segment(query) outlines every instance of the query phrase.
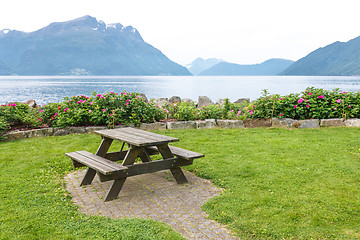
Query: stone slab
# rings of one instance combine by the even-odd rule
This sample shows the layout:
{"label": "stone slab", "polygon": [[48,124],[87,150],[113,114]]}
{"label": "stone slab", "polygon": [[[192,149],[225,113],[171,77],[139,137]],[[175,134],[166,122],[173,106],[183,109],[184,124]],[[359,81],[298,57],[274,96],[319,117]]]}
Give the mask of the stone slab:
{"label": "stone slab", "polygon": [[344,119],[340,118],[336,118],[338,119],[321,119],[320,124],[321,127],[340,127],[345,126],[345,124]]}
{"label": "stone slab", "polygon": [[244,122],[246,128],[250,128],[263,127],[270,127],[272,126],[272,122],[270,118],[268,119],[245,119]]}
{"label": "stone slab", "polygon": [[227,129],[236,128],[245,128],[244,122],[241,120],[217,120],[217,123],[220,128],[229,128]]}
{"label": "stone slab", "polygon": [[179,121],[177,122],[169,122],[165,123],[167,124],[167,129],[196,129],[197,125],[196,126],[196,121]]}
{"label": "stone slab", "polygon": [[156,130],[165,130],[166,128],[166,124],[162,122],[157,122],[155,123],[149,123],[151,124],[143,123],[141,124],[140,127],[141,130],[151,131]]}
{"label": "stone slab", "polygon": [[308,120],[299,120],[299,128],[316,128],[320,127],[320,124],[319,119],[310,119]]}

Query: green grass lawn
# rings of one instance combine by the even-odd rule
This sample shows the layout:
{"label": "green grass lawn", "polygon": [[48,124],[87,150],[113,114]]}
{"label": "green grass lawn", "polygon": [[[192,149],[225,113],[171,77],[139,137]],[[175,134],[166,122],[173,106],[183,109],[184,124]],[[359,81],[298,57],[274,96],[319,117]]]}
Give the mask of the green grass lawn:
{"label": "green grass lawn", "polygon": [[[203,209],[214,219],[228,226],[242,239],[360,239],[360,128],[325,128],[321,129],[245,129],[225,130],[221,129],[165,131],[159,133],[180,138],[180,142],[171,144],[205,154],[205,158],[196,159],[193,165],[185,167],[199,176],[210,179],[225,190],[222,194],[206,203]],[[86,134],[60,137],[48,137],[0,143],[0,239],[115,239],[178,239],[182,237],[163,224],[154,221],[135,219],[115,220],[102,217],[87,216],[77,212],[77,207],[71,204],[70,197],[64,189],[62,177],[67,172],[72,170],[71,162],[63,153],[79,150],[95,152],[100,140],[99,136]]]}

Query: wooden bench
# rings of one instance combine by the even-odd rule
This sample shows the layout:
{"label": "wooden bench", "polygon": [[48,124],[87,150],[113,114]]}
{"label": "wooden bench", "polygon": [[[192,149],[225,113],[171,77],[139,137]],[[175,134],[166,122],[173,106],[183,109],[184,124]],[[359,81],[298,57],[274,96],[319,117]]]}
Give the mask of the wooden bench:
{"label": "wooden bench", "polygon": [[[184,159],[188,160],[192,160],[196,158],[204,157],[204,154],[199,153],[184,149],[178,147],[170,146],[170,145],[168,146],[174,156]],[[149,149],[152,151],[157,150],[157,148],[156,146],[153,146],[146,148]]]}
{"label": "wooden bench", "polygon": [[[85,166],[89,167],[89,168],[94,170],[99,173],[101,173],[98,175],[110,176],[124,171],[128,169],[127,167],[123,166],[122,166],[107,159],[94,154],[90,153],[86,151],[77,151],[75,152],[65,153],[65,155],[71,158],[73,162],[73,164],[75,168]],[[92,182],[85,181],[84,182],[85,178],[80,185],[86,185],[91,183]]]}

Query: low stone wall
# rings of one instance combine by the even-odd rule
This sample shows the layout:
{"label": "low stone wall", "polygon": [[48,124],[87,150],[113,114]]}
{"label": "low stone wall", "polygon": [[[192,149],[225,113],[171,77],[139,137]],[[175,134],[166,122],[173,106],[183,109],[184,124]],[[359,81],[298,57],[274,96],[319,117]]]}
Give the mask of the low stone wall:
{"label": "low stone wall", "polygon": [[[247,119],[243,121],[241,120],[220,120],[211,119],[196,121],[186,121],[168,122],[166,123],[160,122],[148,124],[141,124],[139,128],[146,131],[173,129],[193,129],[216,128],[230,129],[235,128],[245,128],[268,127],[302,128],[338,127],[360,127],[360,119],[323,119],[297,120],[286,118],[282,119],[275,118],[271,119]],[[59,136],[71,134],[91,133],[97,130],[107,129],[106,127],[100,126],[93,126],[91,127],[80,127],[58,128],[46,128],[23,131],[16,130],[5,134],[7,141],[34,137],[55,136]],[[124,127],[122,126],[115,126],[115,128]]]}

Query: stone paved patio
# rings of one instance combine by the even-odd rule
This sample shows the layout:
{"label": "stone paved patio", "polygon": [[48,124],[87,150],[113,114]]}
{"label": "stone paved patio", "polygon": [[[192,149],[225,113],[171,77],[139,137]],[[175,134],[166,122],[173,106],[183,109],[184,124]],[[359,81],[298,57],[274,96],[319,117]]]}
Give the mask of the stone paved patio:
{"label": "stone paved patio", "polygon": [[214,221],[207,218],[207,214],[201,210],[201,205],[211,198],[219,194],[221,189],[214,187],[211,182],[197,177],[193,173],[185,172],[185,174],[190,183],[180,185],[176,183],[169,171],[164,171],[131,177],[127,179],[119,195],[118,199],[112,201],[106,202],[102,200],[110,186],[111,182],[107,182],[101,183],[96,176],[92,184],[84,187],[79,187],[81,180],[85,173],[85,170],[80,170],[68,174],[65,178],[67,189],[73,196],[73,202],[79,206],[81,212],[91,215],[100,215],[115,218],[149,218],[169,224],[176,231],[182,234],[186,239],[237,239],[225,227]]}

